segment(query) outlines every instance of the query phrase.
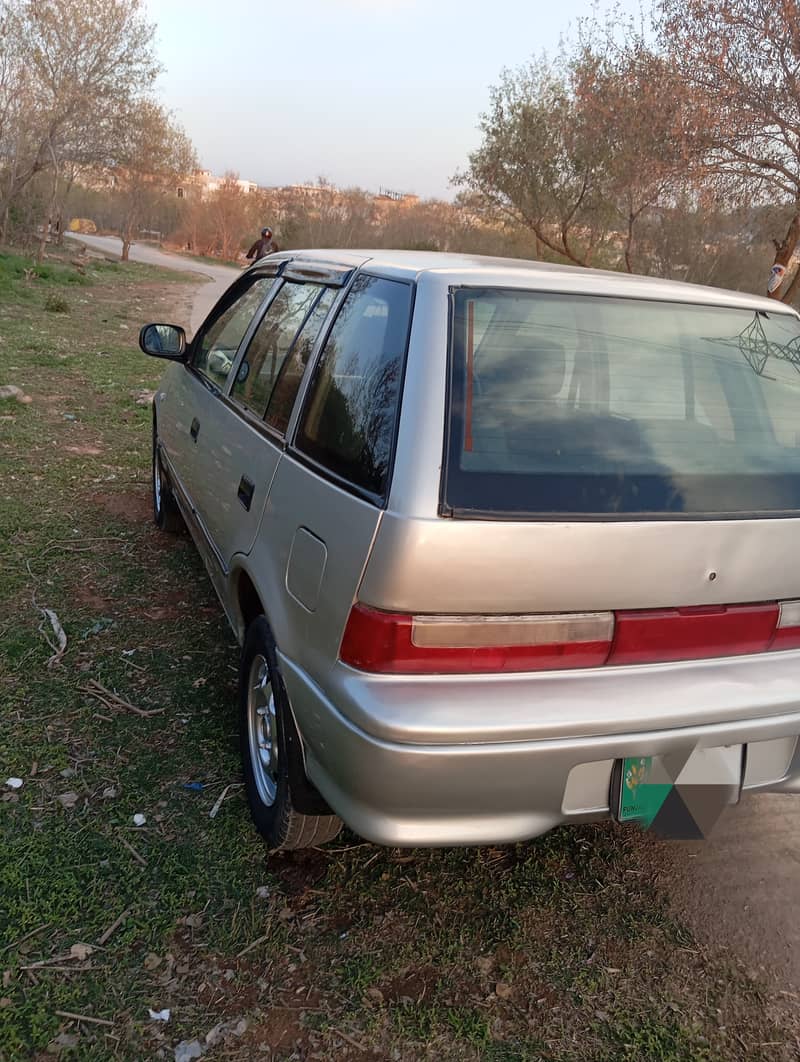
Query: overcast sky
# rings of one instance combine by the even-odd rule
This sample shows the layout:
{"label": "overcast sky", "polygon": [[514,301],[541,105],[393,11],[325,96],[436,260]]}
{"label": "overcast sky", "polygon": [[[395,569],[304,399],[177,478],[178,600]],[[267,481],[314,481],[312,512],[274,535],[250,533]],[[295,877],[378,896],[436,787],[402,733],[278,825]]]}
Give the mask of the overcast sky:
{"label": "overcast sky", "polygon": [[[358,185],[375,191],[380,186],[427,196],[452,196],[448,181],[479,142],[476,122],[503,67],[515,67],[543,51],[554,52],[562,35],[574,33],[579,18],[591,13],[588,0],[227,0],[145,0],[152,20],[157,24],[158,51],[165,70],[160,83],[162,96],[193,140],[203,166],[219,174],[229,170],[264,185],[302,183],[323,176],[341,186]],[[622,0],[622,10],[638,11],[638,0]]]}

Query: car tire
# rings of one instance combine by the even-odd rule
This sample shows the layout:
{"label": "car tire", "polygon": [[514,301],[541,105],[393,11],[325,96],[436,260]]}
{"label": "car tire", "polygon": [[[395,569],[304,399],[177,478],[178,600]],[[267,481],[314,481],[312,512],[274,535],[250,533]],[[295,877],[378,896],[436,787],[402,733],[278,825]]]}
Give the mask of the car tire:
{"label": "car tire", "polygon": [[239,713],[240,743],[245,790],[252,818],[259,832],[273,850],[293,850],[317,846],[335,838],[342,828],[342,821],[334,814],[306,814],[298,809],[292,779],[301,777],[306,782],[299,741],[278,667],[275,643],[266,619],[260,615],[248,628],[241,658],[239,678]]}
{"label": "car tire", "polygon": [[174,534],[182,532],[186,527],[181,513],[165,475],[159,449],[155,421],[153,427],[152,468],[152,491],[153,513],[154,522],[160,530]]}

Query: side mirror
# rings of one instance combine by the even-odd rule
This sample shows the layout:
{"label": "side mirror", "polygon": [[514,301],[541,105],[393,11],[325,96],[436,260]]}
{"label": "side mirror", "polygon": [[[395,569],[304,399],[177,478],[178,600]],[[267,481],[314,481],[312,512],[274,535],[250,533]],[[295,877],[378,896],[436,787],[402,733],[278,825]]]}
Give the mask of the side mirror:
{"label": "side mirror", "polygon": [[139,344],[142,351],[151,356],[177,361],[185,361],[187,346],[185,330],[181,327],[167,324],[146,324],[139,332]]}

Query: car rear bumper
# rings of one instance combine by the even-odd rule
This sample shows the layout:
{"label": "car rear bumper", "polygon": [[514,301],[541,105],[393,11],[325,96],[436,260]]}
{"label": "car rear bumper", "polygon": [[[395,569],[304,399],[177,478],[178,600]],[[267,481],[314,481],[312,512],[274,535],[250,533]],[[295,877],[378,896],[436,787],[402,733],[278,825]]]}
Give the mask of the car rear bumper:
{"label": "car rear bumper", "polygon": [[[336,704],[300,669],[284,657],[282,667],[289,697],[305,744],[308,774],[333,808],[359,835],[378,843],[397,846],[441,846],[515,842],[536,836],[560,824],[609,818],[612,769],[619,759],[735,744],[747,745],[743,791],[800,792],[800,660],[792,653],[773,657],[704,662],[705,666],[667,666],[655,677],[651,668],[617,669],[616,682],[596,673],[591,687],[585,685],[587,674],[494,677],[491,683],[469,680],[378,680],[336,665],[329,688],[336,690]],[[669,676],[673,698],[692,693],[689,704],[663,711],[664,682]],[[520,711],[526,708],[530,733],[520,736]],[[407,726],[397,728],[397,710],[405,700]],[[686,725],[684,709],[693,707],[696,722]],[[557,682],[561,696],[543,700],[545,690],[553,694]],[[577,694],[571,714],[563,708]]]}

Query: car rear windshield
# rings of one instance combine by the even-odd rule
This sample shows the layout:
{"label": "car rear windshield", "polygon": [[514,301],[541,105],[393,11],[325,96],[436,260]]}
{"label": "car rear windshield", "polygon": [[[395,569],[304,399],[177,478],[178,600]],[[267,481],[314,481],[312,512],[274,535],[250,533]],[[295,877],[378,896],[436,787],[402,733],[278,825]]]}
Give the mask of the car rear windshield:
{"label": "car rear windshield", "polygon": [[465,288],[454,290],[448,439],[442,511],[457,516],[598,516],[783,514],[800,510],[800,321],[788,312],[573,295]]}

